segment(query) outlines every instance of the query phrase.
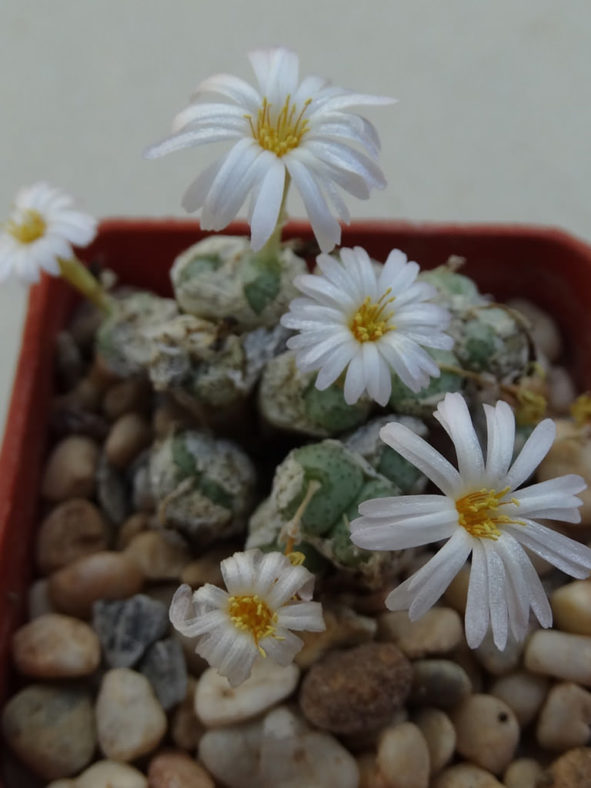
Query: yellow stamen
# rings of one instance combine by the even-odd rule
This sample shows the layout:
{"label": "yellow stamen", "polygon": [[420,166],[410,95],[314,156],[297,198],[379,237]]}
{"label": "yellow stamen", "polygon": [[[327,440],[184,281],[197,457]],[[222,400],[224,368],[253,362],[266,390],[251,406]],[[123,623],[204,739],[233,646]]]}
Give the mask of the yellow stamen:
{"label": "yellow stamen", "polygon": [[13,220],[9,220],[6,227],[8,233],[21,243],[27,244],[32,243],[44,235],[47,225],[40,213],[34,210],[29,209],[24,211],[23,220],[19,223]]}
{"label": "yellow stamen", "polygon": [[547,408],[547,400],[543,395],[523,386],[518,386],[516,394],[517,401],[516,412],[516,420],[519,426],[528,425],[534,425],[538,423],[545,417]]}
{"label": "yellow stamen", "polygon": [[497,540],[501,534],[499,526],[503,524],[523,524],[519,521],[513,520],[505,515],[498,513],[498,507],[511,503],[518,506],[519,502],[515,497],[506,502],[502,500],[510,488],[508,487],[500,491],[485,488],[466,495],[456,501],[456,508],[458,512],[458,521],[472,536]]}
{"label": "yellow stamen", "polygon": [[273,612],[262,598],[255,594],[249,595],[230,596],[228,604],[228,614],[234,626],[239,630],[249,632],[252,636],[258,649],[262,656],[267,656],[258,642],[265,638],[275,636],[276,626],[278,618],[277,613]]}
{"label": "yellow stamen", "polygon": [[377,302],[373,302],[368,295],[352,318],[350,325],[350,329],[357,340],[361,342],[376,341],[388,332],[397,328],[390,321],[394,314],[394,310],[385,311],[388,305],[394,302],[395,296],[387,298],[391,291],[389,287],[382,295]]}
{"label": "yellow stamen", "polygon": [[577,425],[581,427],[591,423],[591,392],[586,392],[578,397],[570,406],[570,412]]}
{"label": "yellow stamen", "polygon": [[255,122],[250,114],[245,116],[249,123],[252,135],[262,148],[271,152],[280,157],[299,146],[303,137],[309,129],[309,121],[303,117],[306,110],[311,102],[311,98],[305,101],[299,113],[296,115],[297,110],[296,105],[291,102],[291,96],[288,95],[282,108],[276,116],[272,111],[272,106],[265,97],[261,106],[258,111]]}

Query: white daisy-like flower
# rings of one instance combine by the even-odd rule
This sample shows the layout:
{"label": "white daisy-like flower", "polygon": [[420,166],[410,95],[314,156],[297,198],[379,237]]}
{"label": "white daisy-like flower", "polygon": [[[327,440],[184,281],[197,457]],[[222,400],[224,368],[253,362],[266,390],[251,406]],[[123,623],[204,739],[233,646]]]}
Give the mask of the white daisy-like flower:
{"label": "white daisy-like flower", "polygon": [[279,552],[263,553],[258,550],[237,553],[221,562],[221,569],[227,592],[208,583],[193,592],[188,585],[181,586],[175,594],[170,607],[170,619],[175,628],[186,637],[198,637],[196,651],[235,687],[249,677],[255,659],[260,656],[267,656],[280,665],[289,665],[304,643],[289,630],[321,631],[325,629],[320,603],[311,601],[315,577],[302,565],[293,565],[287,556]]}
{"label": "white daisy-like flower", "polygon": [[[249,221],[252,233],[251,244],[256,251],[269,239],[279,219],[286,181],[291,179],[301,196],[321,250],[329,251],[340,242],[340,226],[333,213],[344,222],[349,222],[349,214],[339,189],[361,199],[368,199],[371,188],[384,188],[386,182],[378,165],[379,139],[374,126],[364,118],[350,111],[353,106],[393,104],[393,99],[351,92],[331,85],[322,78],[312,75],[299,82],[299,60],[296,54],[282,47],[251,51],[249,57],[259,86],[255,87],[235,76],[219,73],[200,83],[190,105],[174,119],[172,136],[146,150],[147,158],[155,158],[177,150],[218,141],[234,141],[230,151],[199,175],[185,194],[182,205],[190,212],[202,208],[201,227],[207,230],[221,230],[233,220],[250,194]],[[207,99],[208,94],[216,96],[216,102]]]}
{"label": "white daisy-like flower", "polygon": [[30,187],[21,189],[18,193],[8,220],[0,229],[0,282],[13,274],[24,283],[35,283],[39,281],[41,270],[53,275],[60,275],[59,259],[70,260],[73,256],[72,246],[85,247],[95,238],[98,222],[92,217],[73,208],[73,200],[66,192],[41,182]]}
{"label": "white daisy-like flower", "polygon": [[336,381],[345,369],[344,396],[348,404],[354,404],[365,391],[382,406],[387,403],[391,393],[391,376],[394,371],[414,393],[429,384],[430,377],[439,377],[441,371],[433,359],[421,346],[450,350],[454,340],[444,333],[450,321],[450,314],[445,308],[427,301],[436,293],[430,284],[415,281],[420,267],[414,262],[408,262],[405,254],[399,250],[391,251],[383,267],[375,266],[363,248],[339,250],[340,261],[323,254],[316,259],[321,273],[297,276],[293,282],[306,297],[294,299],[290,305],[290,311],[281,318],[282,325],[301,332],[288,340],[288,347],[295,350],[298,367],[305,372],[319,370],[315,386],[322,391]]}
{"label": "white daisy-like flower", "polygon": [[485,460],[463,396],[448,393],[434,414],[454,443],[458,465],[457,471],[435,448],[400,423],[387,424],[380,433],[383,440],[432,480],[444,495],[423,495],[376,499],[364,502],[359,507],[361,516],[351,523],[351,539],[357,546],[374,550],[399,550],[448,539],[437,554],[387,596],[386,604],[390,610],[408,610],[411,621],[417,620],[438,600],[467,559],[472,556],[465,620],[466,639],[470,648],[478,647],[490,626],[495,644],[502,651],[506,646],[509,630],[517,641],[523,639],[528,629],[530,608],[544,628],[552,624],[551,607],[540,580],[524,548],[532,551],[574,578],[586,578],[591,570],[591,549],[536,522],[537,517],[575,523],[580,521],[578,493],[587,487],[582,477],[572,474],[517,489],[534,471],[549,450],[555,437],[555,425],[549,418],[537,425],[514,462],[515,417],[509,405],[501,401],[494,407],[484,404],[487,426],[487,448]]}

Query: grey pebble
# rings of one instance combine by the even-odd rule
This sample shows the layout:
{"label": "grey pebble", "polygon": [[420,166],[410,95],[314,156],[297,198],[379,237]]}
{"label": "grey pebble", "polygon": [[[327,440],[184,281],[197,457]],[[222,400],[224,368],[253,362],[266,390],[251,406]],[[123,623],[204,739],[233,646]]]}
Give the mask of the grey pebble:
{"label": "grey pebble", "polygon": [[168,610],[164,604],[143,594],[136,594],[128,599],[114,601],[98,600],[93,607],[93,626],[100,640],[106,662],[111,667],[130,667],[138,662],[149,646],[164,635],[168,628]]}
{"label": "grey pebble", "polygon": [[168,711],[184,700],[187,691],[188,675],[182,647],[179,641],[173,637],[158,641],[149,647],[139,666],[139,670],[149,681],[155,693],[163,708]]}
{"label": "grey pebble", "polygon": [[409,700],[412,703],[440,708],[447,708],[453,706],[472,692],[472,684],[465,670],[457,664],[449,660],[425,659],[413,661],[413,679],[411,692]]}

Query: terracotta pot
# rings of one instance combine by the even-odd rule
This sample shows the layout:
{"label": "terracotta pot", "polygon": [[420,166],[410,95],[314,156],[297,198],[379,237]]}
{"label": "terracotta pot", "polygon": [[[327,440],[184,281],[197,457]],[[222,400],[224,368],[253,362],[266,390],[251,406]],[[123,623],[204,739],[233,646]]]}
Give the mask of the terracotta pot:
{"label": "terracotta pot", "polygon": [[[591,247],[558,230],[531,227],[484,225],[480,226],[392,223],[393,222],[357,222],[344,231],[342,242],[345,246],[361,245],[381,261],[392,248],[400,248],[427,269],[442,263],[453,253],[468,259],[463,271],[476,280],[481,289],[502,300],[519,295],[530,298],[555,316],[566,339],[567,362],[579,387],[591,388]],[[0,460],[0,700],[6,693],[10,672],[8,651],[11,634],[23,617],[27,590],[32,571],[32,547],[37,517],[37,490],[46,449],[46,432],[53,377],[53,352],[56,333],[66,324],[76,297],[62,280],[47,277],[31,290],[24,336]],[[154,220],[104,220],[95,243],[84,252],[85,259],[113,269],[124,283],[155,290],[158,294],[170,294],[168,271],[175,255],[202,237],[194,221]],[[291,223],[286,230],[286,237],[301,237],[314,248],[307,224]],[[245,224],[228,227],[228,233],[245,233]]]}

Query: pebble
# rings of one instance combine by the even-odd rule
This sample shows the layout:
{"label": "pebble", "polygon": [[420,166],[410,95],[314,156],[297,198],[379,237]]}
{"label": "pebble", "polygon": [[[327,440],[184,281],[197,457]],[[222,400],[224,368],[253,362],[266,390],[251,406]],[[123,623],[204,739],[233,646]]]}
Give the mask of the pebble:
{"label": "pebble", "polygon": [[470,574],[470,567],[464,567],[455,576],[446,590],[443,595],[443,599],[447,604],[461,615],[465,615]]}
{"label": "pebble", "polygon": [[19,672],[30,677],[51,679],[60,678],[72,678],[90,675],[99,667],[101,655],[99,640],[91,628],[85,623],[75,618],[53,613],[49,613],[41,616],[18,629],[12,639],[12,653],[14,664]]}
{"label": "pebble", "polygon": [[497,698],[484,694],[475,694],[463,700],[450,714],[457,736],[456,748],[459,753],[479,766],[495,774],[501,774],[513,758],[520,736],[520,729],[516,718],[509,706]]}
{"label": "pebble", "polygon": [[158,746],[167,729],[167,718],[148,681],[144,676],[127,668],[116,668],[109,671],[104,675],[96,702],[96,720],[98,739],[102,752],[110,759],[127,762],[148,754]]}
{"label": "pebble", "polygon": [[579,747],[565,753],[550,765],[549,769],[540,780],[540,788],[589,788],[591,783],[589,775],[591,775],[591,747]]}
{"label": "pebble", "polygon": [[544,674],[591,687],[591,637],[564,633],[554,630],[540,630],[533,633],[527,644],[525,652],[525,667],[531,672]]}
{"label": "pebble", "polygon": [[410,701],[417,704],[447,708],[455,705],[468,696],[472,691],[472,684],[465,670],[459,665],[449,660],[443,660],[430,659],[413,661],[413,675]]}
{"label": "pebble", "polygon": [[220,562],[234,553],[235,545],[215,547],[210,549],[203,555],[185,565],[181,573],[181,582],[189,585],[195,589],[206,583],[219,586],[224,584],[223,578],[221,573]]}
{"label": "pebble", "polygon": [[377,630],[377,623],[375,618],[360,615],[347,606],[343,605],[337,605],[330,607],[323,605],[323,614],[325,629],[320,632],[299,632],[299,636],[305,644],[295,657],[295,662],[302,668],[307,668],[316,662],[328,651],[340,647],[358,645],[373,640]]}
{"label": "pebble", "polygon": [[182,751],[165,751],[154,757],[149,764],[148,773],[148,780],[149,788],[215,788],[213,780],[199,763]]}
{"label": "pebble", "polygon": [[547,380],[549,396],[548,399],[550,408],[557,413],[565,415],[569,414],[571,404],[577,398],[577,391],[571,376],[565,368],[561,366],[551,366],[547,373]]}
{"label": "pebble", "polygon": [[130,505],[128,483],[125,472],[117,468],[108,461],[106,454],[103,452],[99,459],[96,478],[97,486],[96,494],[99,504],[109,521],[117,525],[122,524],[130,514]]}
{"label": "pebble", "polygon": [[410,690],[412,675],[411,665],[399,649],[392,643],[369,643],[349,649],[331,651],[321,660],[313,665],[303,680],[299,697],[300,706],[306,718],[317,727],[334,733],[355,734],[387,724],[393,713],[404,704]]}
{"label": "pebble", "polygon": [[591,713],[591,694],[574,683],[557,683],[550,691],[540,713],[536,731],[537,740],[542,747],[551,750],[566,750],[587,744],[590,737]]}
{"label": "pebble", "polygon": [[494,675],[502,675],[514,671],[520,663],[523,650],[523,641],[517,641],[509,635],[505,649],[501,651],[495,646],[491,631],[489,630],[480,646],[474,650],[474,654],[479,663],[490,673]]}
{"label": "pebble", "polygon": [[115,421],[120,417],[128,413],[135,411],[141,411],[146,404],[150,393],[149,386],[145,380],[141,378],[130,378],[114,383],[105,393],[102,404],[103,411],[109,420]]}
{"label": "pebble", "polygon": [[142,512],[136,512],[127,518],[118,529],[117,538],[117,550],[124,550],[134,538],[137,535],[148,529],[150,522],[149,514]]}
{"label": "pebble", "polygon": [[27,604],[28,619],[31,620],[47,613],[56,612],[49,597],[48,583],[47,579],[43,578],[33,582],[28,591],[28,606]]}
{"label": "pebble", "polygon": [[165,605],[143,594],[136,594],[128,599],[117,601],[98,600],[93,606],[93,626],[101,643],[106,663],[111,667],[119,668],[130,667],[137,663],[149,646],[164,635],[169,628],[168,610]]}
{"label": "pebble", "polygon": [[415,724],[421,732],[426,742],[429,753],[430,769],[432,775],[437,773],[443,769],[451,759],[454,753],[456,744],[456,736],[455,729],[447,714],[436,708],[425,708],[417,713],[413,719]]}
{"label": "pebble", "polygon": [[270,711],[264,719],[261,744],[260,765],[261,785],[280,788],[302,788],[302,786],[314,786],[314,788],[357,788],[359,781],[359,773],[356,761],[348,751],[331,735],[310,730],[301,718],[284,706]]}
{"label": "pebble", "polygon": [[95,490],[95,478],[99,452],[97,444],[88,437],[72,435],[62,440],[52,450],[45,466],[41,489],[42,496],[48,500],[58,502],[77,497],[91,498]]}
{"label": "pebble", "polygon": [[417,621],[410,621],[407,611],[383,613],[378,619],[378,638],[383,641],[394,642],[408,658],[415,659],[438,654],[445,654],[451,651],[459,645],[463,638],[463,628],[462,621],[458,613],[451,608],[435,607],[430,610]]}
{"label": "pebble", "polygon": [[223,785],[227,788],[261,788],[260,771],[260,754],[263,722],[258,719],[230,727],[210,730],[206,731],[199,743],[198,757],[212,775]]}
{"label": "pebble", "polygon": [[490,688],[490,694],[504,701],[513,711],[521,727],[525,727],[535,718],[545,699],[548,689],[548,681],[544,677],[523,671],[520,671],[501,677],[494,682]]}
{"label": "pebble", "polygon": [[99,760],[79,775],[75,782],[75,788],[148,788],[148,779],[139,771],[130,765],[110,760]]}
{"label": "pebble", "polygon": [[226,678],[222,676],[213,668],[207,669],[198,680],[195,696],[195,710],[198,718],[208,727],[235,724],[251,718],[274,706],[293,692],[299,682],[300,670],[294,663],[284,667],[266,659],[255,660],[250,677],[237,687],[232,688]]}
{"label": "pebble", "polygon": [[170,722],[170,734],[175,745],[180,749],[194,752],[198,745],[199,741],[205,730],[203,725],[197,718],[194,706],[195,706],[194,699],[196,688],[196,681],[192,676],[188,676],[186,696],[173,712]]}
{"label": "pebble", "polygon": [[93,710],[90,695],[82,689],[41,685],[30,685],[13,696],[3,709],[2,720],[4,738],[23,763],[29,767],[34,773],[47,780],[70,776],[86,766],[93,756],[96,745]]}
{"label": "pebble", "polygon": [[157,697],[165,711],[169,711],[184,699],[187,689],[187,669],[181,644],[175,638],[169,638],[158,641],[148,648],[139,666],[139,670],[149,681]]}
{"label": "pebble", "polygon": [[108,549],[108,535],[105,521],[96,506],[83,498],[74,498],[57,505],[43,521],[37,534],[36,549],[37,565],[42,575],[47,575],[84,556]]}
{"label": "pebble", "polygon": [[431,788],[506,788],[491,773],[475,765],[467,763],[461,763],[447,768],[437,776],[433,780]]}
{"label": "pebble", "polygon": [[134,561],[146,579],[154,581],[179,580],[183,569],[191,559],[191,554],[184,540],[178,533],[174,532],[163,533],[155,530],[146,530],[132,537],[125,550],[126,555]]}
{"label": "pebble", "polygon": [[591,579],[575,581],[562,586],[554,591],[550,598],[554,620],[554,626],[563,631],[575,634],[591,636]]}
{"label": "pebble", "polygon": [[111,427],[105,443],[104,449],[108,460],[115,467],[121,469],[127,468],[144,448],[150,444],[152,437],[151,428],[145,419],[137,413],[126,413],[118,418]]}
{"label": "pebble", "polygon": [[394,727],[386,728],[381,735],[377,753],[377,763],[379,771],[387,785],[392,785],[398,788],[428,788],[430,771],[430,756],[427,744],[419,728],[412,723],[406,722]]}
{"label": "pebble", "polygon": [[517,310],[526,317],[530,325],[531,335],[536,346],[551,363],[555,361],[562,355],[562,337],[556,322],[548,313],[529,300],[518,298],[514,298],[507,302],[509,306]]}
{"label": "pebble", "polygon": [[111,600],[127,598],[139,592],[143,584],[143,576],[133,561],[123,553],[112,551],[101,551],[79,559],[51,575],[48,586],[50,599],[55,608],[61,612],[81,618],[90,618],[94,602],[103,599]]}
{"label": "pebble", "polygon": [[503,776],[503,782],[507,788],[537,788],[539,780],[543,774],[543,770],[539,763],[535,760],[530,758],[520,758],[509,765]]}
{"label": "pebble", "polygon": [[46,788],[77,788],[77,782],[73,780],[65,778],[67,779],[59,779],[51,782],[47,784]]}

